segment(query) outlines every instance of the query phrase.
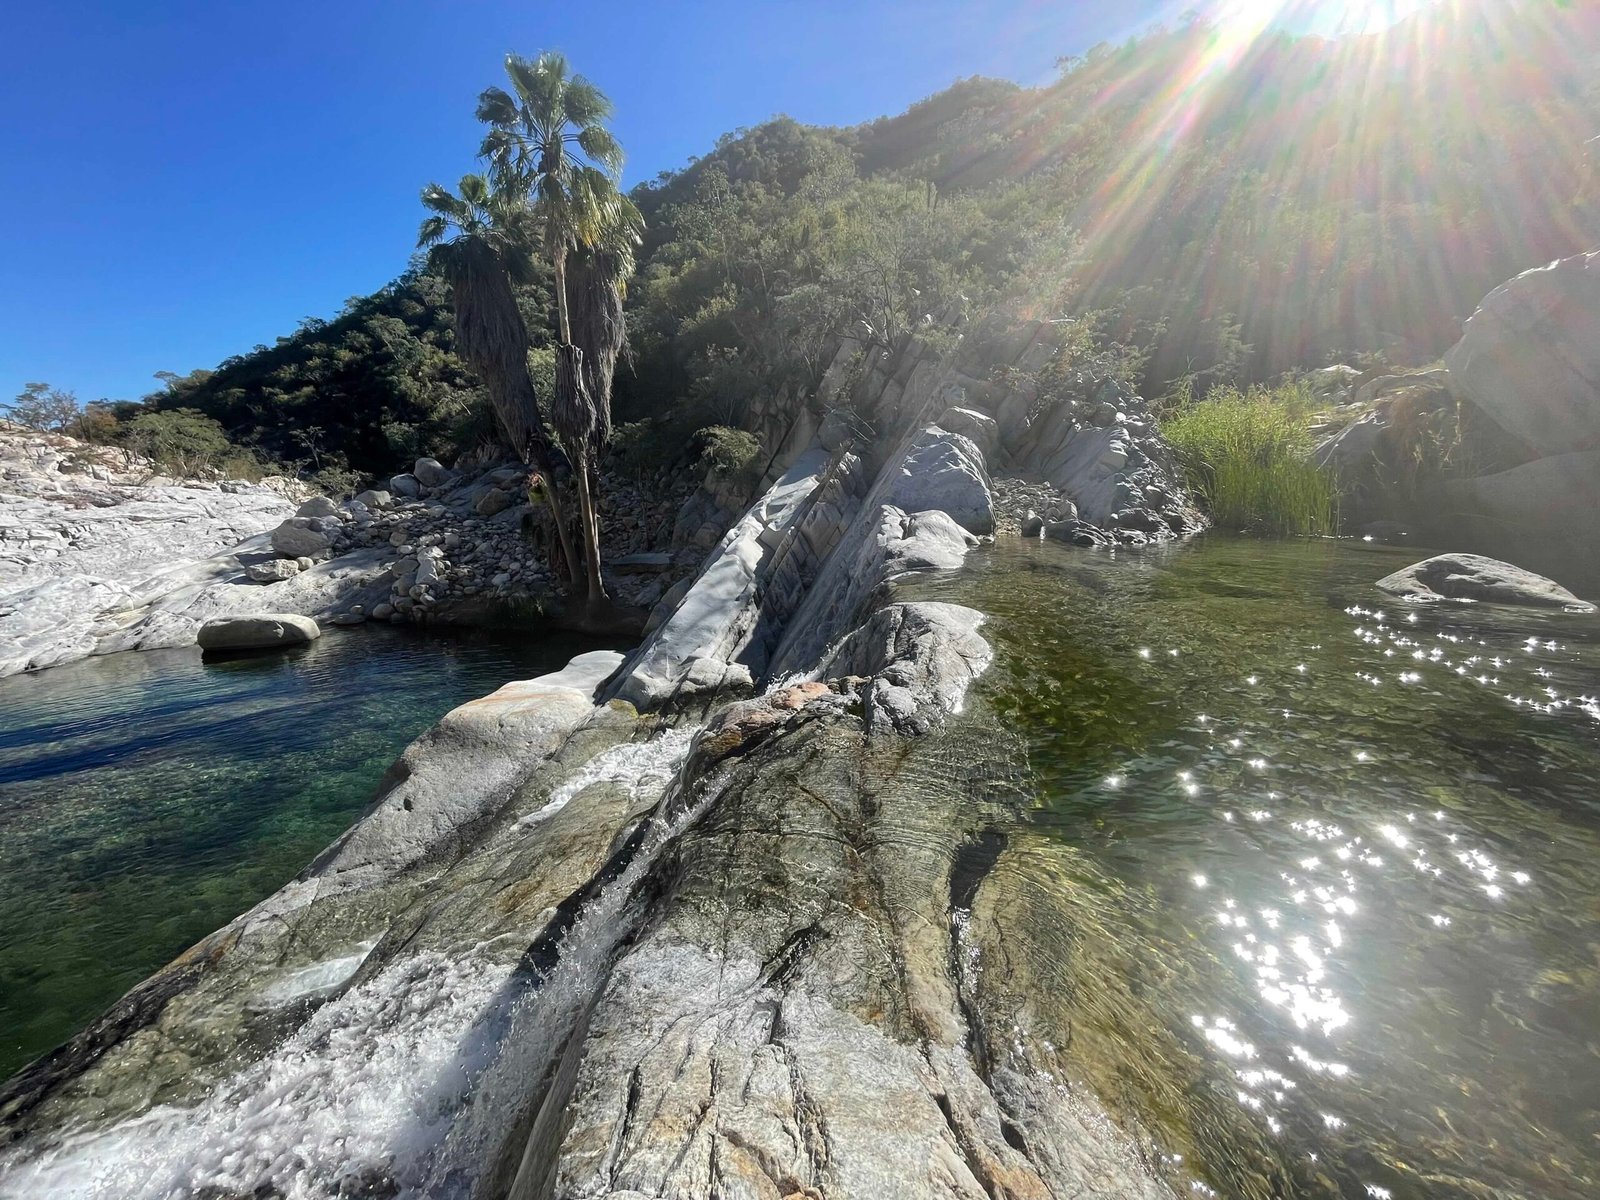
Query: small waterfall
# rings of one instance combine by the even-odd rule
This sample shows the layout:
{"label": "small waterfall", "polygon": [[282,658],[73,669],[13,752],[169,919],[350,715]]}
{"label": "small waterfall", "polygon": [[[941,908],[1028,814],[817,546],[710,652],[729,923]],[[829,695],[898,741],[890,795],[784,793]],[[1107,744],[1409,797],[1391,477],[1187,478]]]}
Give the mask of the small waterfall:
{"label": "small waterfall", "polygon": [[[430,951],[411,954],[325,1004],[268,1056],[238,1071],[191,1109],[165,1105],[106,1129],[70,1134],[46,1149],[0,1157],[0,1200],[161,1200],[200,1193],[223,1196],[267,1194],[290,1200],[318,1200],[375,1185],[380,1194],[434,1199],[473,1196],[510,1138],[532,1118],[530,1089],[548,1076],[604,983],[616,945],[630,929],[628,899],[663,849],[700,814],[694,807],[668,817],[663,802],[624,866],[585,901],[562,935],[547,972],[513,959],[504,944],[483,943],[453,954]],[[513,835],[537,824],[594,782],[623,782],[640,799],[652,791],[665,802],[697,730],[671,730],[647,743],[629,743],[603,752],[554,792],[546,807],[513,827]],[[364,946],[294,975],[291,991],[336,978],[369,949]]]}

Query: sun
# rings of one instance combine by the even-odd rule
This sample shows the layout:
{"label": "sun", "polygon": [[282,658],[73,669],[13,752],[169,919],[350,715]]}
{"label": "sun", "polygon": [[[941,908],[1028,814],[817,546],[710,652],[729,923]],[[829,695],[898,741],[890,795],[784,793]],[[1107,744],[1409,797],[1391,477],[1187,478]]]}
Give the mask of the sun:
{"label": "sun", "polygon": [[1360,35],[1380,32],[1437,0],[1221,0],[1215,7],[1218,24],[1242,26],[1257,32],[1271,26],[1329,36]]}

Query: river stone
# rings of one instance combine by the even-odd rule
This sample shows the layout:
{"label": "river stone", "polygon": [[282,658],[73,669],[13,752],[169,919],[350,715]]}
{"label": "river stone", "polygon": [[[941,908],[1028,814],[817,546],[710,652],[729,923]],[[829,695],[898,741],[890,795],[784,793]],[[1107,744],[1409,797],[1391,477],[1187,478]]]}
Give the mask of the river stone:
{"label": "river stone", "polygon": [[512,505],[514,499],[508,493],[497,488],[490,488],[480,497],[474,506],[474,511],[481,516],[493,516],[504,511]]}
{"label": "river stone", "polygon": [[198,631],[198,644],[205,650],[259,649],[306,644],[318,638],[321,632],[316,622],[308,617],[292,614],[278,613],[228,617],[207,621]]}
{"label": "river stone", "polygon": [[421,484],[414,474],[405,473],[391,477],[389,491],[396,495],[407,498],[418,498],[421,493]]}
{"label": "river stone", "polygon": [[430,457],[416,459],[412,474],[419,483],[425,487],[438,487],[451,480],[452,474],[437,460]]}
{"label": "river stone", "polygon": [[592,711],[596,690],[623,663],[622,653],[597,650],[574,657],[563,670],[528,680],[509,682],[490,695],[455,708],[409,746],[380,783],[378,798],[366,815],[314,861],[307,873],[333,881],[342,876],[383,879],[397,870],[425,861],[449,861],[471,824],[502,799],[506,788],[525,771],[529,762],[551,752]]}
{"label": "river stone", "polygon": [[358,494],[354,499],[369,509],[385,509],[392,503],[392,497],[389,491],[368,489]]}
{"label": "river stone", "polygon": [[264,562],[248,564],[244,569],[248,578],[255,582],[265,584],[282,582],[299,573],[300,567],[296,559],[275,559]]}
{"label": "river stone", "polygon": [[315,556],[325,552],[332,547],[332,539],[320,530],[309,528],[297,522],[305,522],[307,518],[292,518],[276,528],[271,534],[271,544],[274,551],[283,558],[294,558]]}
{"label": "river stone", "polygon": [[314,496],[301,505],[296,511],[295,516],[305,518],[315,518],[336,517],[339,511],[337,506],[332,500],[325,496]]}
{"label": "river stone", "polygon": [[1595,612],[1595,606],[1584,602],[1556,582],[1501,561],[1473,554],[1456,553],[1435,556],[1380,579],[1376,585],[1380,590],[1414,600],[1431,601],[1453,599]]}
{"label": "river stone", "polygon": [[1464,327],[1462,339],[1445,355],[1450,387],[1484,412],[1500,426],[1545,455],[1600,447],[1600,250],[1527,271],[1490,292]]}

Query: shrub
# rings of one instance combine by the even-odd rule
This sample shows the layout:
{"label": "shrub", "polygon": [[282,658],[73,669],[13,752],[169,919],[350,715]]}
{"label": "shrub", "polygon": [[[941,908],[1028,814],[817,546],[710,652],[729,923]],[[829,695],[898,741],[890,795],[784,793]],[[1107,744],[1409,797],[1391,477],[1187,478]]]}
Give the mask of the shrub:
{"label": "shrub", "polygon": [[214,468],[234,450],[219,423],[191,408],[145,412],[131,421],[123,438],[127,447],[155,463],[163,470],[177,477],[191,477],[208,468]]}
{"label": "shrub", "polygon": [[1257,533],[1294,534],[1333,533],[1337,525],[1338,495],[1334,478],[1312,461],[1308,419],[1316,403],[1309,390],[1299,383],[1243,391],[1231,387],[1213,389],[1203,401],[1194,402],[1183,394],[1174,399],[1175,414],[1165,423],[1165,433],[1176,450],[1192,489],[1201,497],[1217,524]]}
{"label": "shrub", "polygon": [[761,444],[754,435],[746,431],[718,425],[706,427],[696,432],[691,440],[691,447],[696,453],[696,462],[726,482],[753,483],[760,463]]}

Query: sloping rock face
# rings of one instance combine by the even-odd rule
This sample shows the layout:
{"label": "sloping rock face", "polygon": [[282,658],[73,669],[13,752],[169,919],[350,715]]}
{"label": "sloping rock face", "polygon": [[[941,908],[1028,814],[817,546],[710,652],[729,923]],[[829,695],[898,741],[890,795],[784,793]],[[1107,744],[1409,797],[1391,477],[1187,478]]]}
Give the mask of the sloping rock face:
{"label": "sloping rock face", "polygon": [[[934,426],[913,429],[888,450],[817,447],[744,516],[651,639],[625,663],[596,659],[462,707],[405,752],[363,819],[299,878],[140,986],[83,1034],[0,1088],[0,1196],[439,1196],[638,1200],[642,1197],[1172,1197],[1171,1168],[1081,1086],[1059,948],[1034,936],[1016,876],[991,870],[1007,852],[995,816],[1014,828],[1027,798],[1017,748],[983,712],[966,713],[971,685],[991,661],[979,612],[952,604],[895,602],[888,588],[907,571],[955,568],[977,540],[943,505],[980,518],[989,500],[983,457],[971,439]],[[902,469],[912,460],[945,465],[943,486],[907,490]],[[1052,1034],[1023,1038],[1017,1021],[1029,1005]]]}
{"label": "sloping rock face", "polygon": [[1598,252],[1562,260],[1515,277],[1489,294],[1463,328],[1462,338],[1445,357],[1452,387],[1504,428],[1545,456],[1600,448],[1600,256]]}
{"label": "sloping rock face", "polygon": [[[792,431],[820,430],[825,445],[831,428],[855,426],[890,444],[929,422],[969,439],[981,453],[992,475],[1036,484],[1046,491],[1037,504],[1059,511],[1071,508],[1071,521],[1089,533],[1083,544],[1142,544],[1182,536],[1204,527],[1143,400],[1115,375],[1114,363],[1096,361],[1066,365],[1059,359],[1067,323],[996,316],[972,324],[955,311],[930,320],[923,333],[907,335],[891,350],[844,338],[810,405],[793,405],[789,440],[776,440],[778,463],[790,462],[799,448]],[[1009,530],[1020,526],[1026,513],[1000,511],[996,519]],[[778,421],[775,413],[762,413],[755,422],[769,435]]]}
{"label": "sloping rock face", "polygon": [[[192,645],[205,622],[269,610],[346,626],[376,619],[399,623],[474,623],[491,620],[519,601],[558,611],[561,601],[542,546],[523,527],[539,528],[543,507],[527,503],[527,468],[492,461],[462,472],[419,460],[411,496],[370,490],[346,502],[314,495],[293,481],[183,483],[154,476],[149,465],[110,450],[0,425],[0,676],[50,667],[96,654]],[[654,549],[692,485],[666,486],[654,497],[621,480],[608,480],[600,503],[607,559]],[[613,596],[623,605],[647,608],[698,562],[699,550],[673,547],[661,569],[612,579]]]}
{"label": "sloping rock face", "polygon": [[[201,484],[161,478],[147,463],[71,440],[0,426],[0,676],[76,660],[96,652],[101,641],[124,630],[151,598],[204,562],[279,524],[294,512],[293,490],[285,481],[277,487],[233,483]],[[198,621],[189,624],[178,644],[193,643]]]}

